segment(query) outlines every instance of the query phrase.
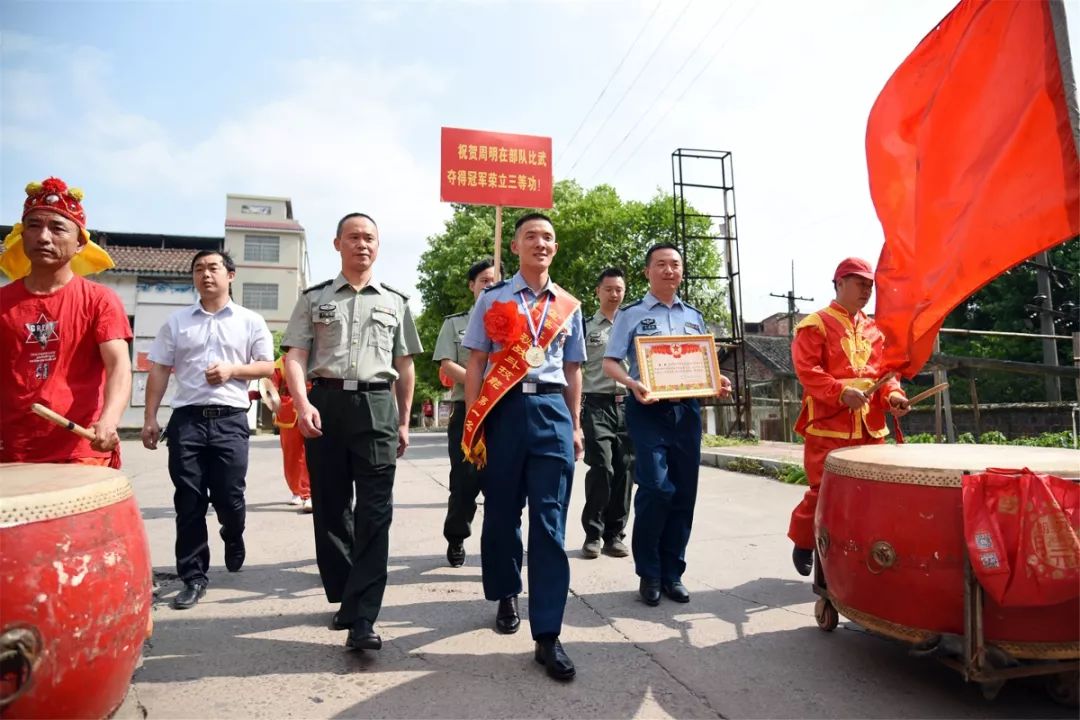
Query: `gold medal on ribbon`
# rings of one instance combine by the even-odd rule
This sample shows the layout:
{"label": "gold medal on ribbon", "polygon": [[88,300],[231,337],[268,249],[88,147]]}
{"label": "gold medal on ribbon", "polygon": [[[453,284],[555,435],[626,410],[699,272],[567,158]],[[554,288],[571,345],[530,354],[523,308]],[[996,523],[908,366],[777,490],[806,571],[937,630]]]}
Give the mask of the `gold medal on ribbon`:
{"label": "gold medal on ribbon", "polygon": [[524,355],[524,359],[529,366],[533,368],[539,368],[545,362],[545,353],[543,349],[536,345],[532,345],[526,351]]}

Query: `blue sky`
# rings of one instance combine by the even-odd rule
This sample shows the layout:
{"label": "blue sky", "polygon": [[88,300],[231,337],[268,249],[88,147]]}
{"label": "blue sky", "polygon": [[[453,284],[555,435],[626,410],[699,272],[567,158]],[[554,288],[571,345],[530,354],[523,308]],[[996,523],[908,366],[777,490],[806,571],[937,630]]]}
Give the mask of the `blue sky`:
{"label": "blue sky", "polygon": [[[954,3],[950,0],[673,0],[550,2],[37,2],[0,1],[0,223],[18,221],[25,183],[55,174],[84,189],[90,226],[107,230],[221,235],[226,192],[292,196],[296,217],[307,229],[314,281],[331,276],[338,267],[331,243],[336,218],[357,209],[378,219],[382,237],[379,277],[410,290],[426,237],[440,231],[450,209],[438,201],[439,127],[450,126],[552,136],[556,178],[573,177],[584,185],[612,184],[624,198],[646,199],[658,189],[671,190],[670,152],[681,146],[733,151],[746,319],[755,320],[786,308],[768,293],[786,291],[794,260],[798,293],[821,304],[831,296],[829,277],[838,259],[855,253],[876,261],[882,238],[867,189],[863,137],[869,107],[894,68]],[[576,137],[571,138],[604,87],[606,91]],[[616,75],[611,75],[636,38],[637,43]],[[1076,38],[1075,12],[1068,25]]]}

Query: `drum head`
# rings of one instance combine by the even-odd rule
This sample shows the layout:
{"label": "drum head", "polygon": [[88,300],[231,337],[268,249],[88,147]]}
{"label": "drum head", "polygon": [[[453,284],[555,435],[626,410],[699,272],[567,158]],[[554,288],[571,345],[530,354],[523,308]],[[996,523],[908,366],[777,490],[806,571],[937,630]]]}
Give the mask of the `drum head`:
{"label": "drum head", "polygon": [[133,492],[127,477],[115,469],[74,464],[60,464],[0,463],[0,527],[9,527],[64,517],[90,511],[120,502],[132,496]]}
{"label": "drum head", "polygon": [[878,444],[839,449],[830,453],[825,464],[826,470],[835,474],[872,480],[944,486],[960,486],[963,474],[983,472],[990,468],[1019,470],[1026,468],[1036,473],[1053,475],[1074,480],[1080,478],[1080,452],[1071,449],[999,445],[957,444]]}

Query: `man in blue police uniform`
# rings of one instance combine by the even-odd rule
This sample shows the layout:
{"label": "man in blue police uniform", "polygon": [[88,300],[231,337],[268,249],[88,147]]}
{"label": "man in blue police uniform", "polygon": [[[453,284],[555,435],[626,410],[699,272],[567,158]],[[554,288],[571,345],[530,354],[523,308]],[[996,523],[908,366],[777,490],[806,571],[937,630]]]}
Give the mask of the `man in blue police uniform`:
{"label": "man in blue police uniform", "polygon": [[[521,513],[527,499],[529,508],[529,572],[530,624],[536,647],[534,656],[551,677],[564,681],[575,677],[575,668],[559,640],[569,584],[569,564],[564,548],[564,536],[575,461],[583,455],[583,437],[580,425],[581,364],[586,357],[580,303],[550,280],[549,269],[558,248],[551,219],[537,212],[519,218],[510,250],[520,258],[520,270],[511,279],[490,287],[478,299],[462,344],[472,350],[466,370],[465,397],[467,408],[465,441],[470,459],[479,460],[471,440],[477,416],[485,434],[486,464],[479,473],[485,501],[481,546],[483,583],[486,599],[499,602],[495,628],[506,635],[519,630],[517,597],[523,588],[520,573],[522,564]],[[498,320],[517,322],[521,313],[527,330],[515,330],[506,337],[492,337]]]}
{"label": "man in blue police uniform", "polygon": [[[626,421],[636,460],[635,474],[638,487],[634,502],[635,520],[631,544],[642,599],[651,607],[659,604],[662,592],[675,602],[688,603],[690,596],[682,581],[697,492],[702,429],[698,400],[660,400],[650,396],[650,388],[642,382],[633,340],[636,336],[701,335],[710,333],[700,312],[680,299],[677,292],[683,276],[682,258],[676,246],[657,243],[646,253],[645,274],[651,290],[639,301],[623,306],[615,319],[605,353],[604,372],[633,392],[625,404]],[[721,398],[730,395],[730,382],[722,377]],[[627,360],[629,371],[622,364]]]}

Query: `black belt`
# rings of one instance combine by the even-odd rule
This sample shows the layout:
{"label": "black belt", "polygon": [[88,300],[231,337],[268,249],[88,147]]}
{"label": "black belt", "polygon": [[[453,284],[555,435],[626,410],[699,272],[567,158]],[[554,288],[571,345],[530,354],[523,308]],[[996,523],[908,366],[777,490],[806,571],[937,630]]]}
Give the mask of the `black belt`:
{"label": "black belt", "polygon": [[510,392],[520,392],[527,395],[561,393],[565,390],[565,386],[557,383],[539,383],[528,381],[517,384],[508,391]]}
{"label": "black belt", "polygon": [[318,377],[313,379],[313,386],[330,388],[348,391],[363,392],[385,391],[390,389],[391,383],[387,381],[375,382],[362,382],[360,381]]}
{"label": "black belt", "polygon": [[246,413],[248,408],[241,408],[230,406],[208,405],[205,406],[197,405],[175,407],[172,413],[191,414],[201,415],[204,418],[215,418],[228,416],[240,413]]}
{"label": "black belt", "polygon": [[594,402],[622,404],[625,400],[627,394],[605,393],[583,393],[584,399]]}

